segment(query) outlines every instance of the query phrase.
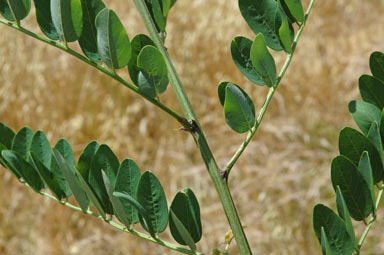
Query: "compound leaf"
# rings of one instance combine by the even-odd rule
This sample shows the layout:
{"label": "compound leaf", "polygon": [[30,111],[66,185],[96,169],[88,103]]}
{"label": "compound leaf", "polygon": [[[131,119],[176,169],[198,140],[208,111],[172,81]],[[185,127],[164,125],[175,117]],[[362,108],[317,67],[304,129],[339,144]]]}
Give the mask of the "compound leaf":
{"label": "compound leaf", "polygon": [[354,249],[354,245],[347,232],[344,221],[338,216],[329,208],[321,204],[317,204],[314,208],[313,213],[313,226],[316,236],[321,243],[321,228],[323,228],[326,237],[327,237],[330,250],[332,255],[339,255],[352,254]]}
{"label": "compound leaf", "polygon": [[264,37],[260,32],[256,36],[252,44],[250,55],[251,61],[255,69],[262,78],[268,87],[274,86],[276,79],[276,68],[274,60],[272,56],[267,49]]}
{"label": "compound leaf", "polygon": [[348,127],[344,127],[340,132],[339,139],[339,148],[340,154],[346,156],[352,161],[355,166],[357,166],[361,158],[361,154],[365,151],[369,152],[371,166],[372,166],[374,181],[375,184],[383,179],[383,167],[380,155],[375,147],[367,137],[358,132],[358,131]]}
{"label": "compound leaf", "polygon": [[238,68],[245,76],[247,78],[254,83],[262,86],[266,84],[260,75],[255,69],[251,61],[250,57],[250,53],[252,45],[252,41],[250,39],[240,36],[233,38],[231,45],[231,52],[232,58],[235,64]]}
{"label": "compound leaf", "polygon": [[[150,171],[146,171],[141,175],[138,186],[137,193],[137,200],[143,207],[147,213],[150,222],[156,234],[164,231],[168,223],[168,210],[166,197],[162,186],[156,176]],[[148,225],[144,223],[140,217],[140,221],[143,227],[149,232],[151,232],[146,228]]]}
{"label": "compound leaf", "polygon": [[69,42],[73,42],[79,39],[81,35],[83,27],[83,15],[82,11],[81,0],[51,0],[51,8],[52,20],[58,34],[59,34],[60,40],[66,43]]}
{"label": "compound leaf", "polygon": [[370,191],[366,182],[354,163],[350,161],[347,157],[341,155],[334,158],[331,165],[331,174],[332,184],[335,191],[337,191],[337,186],[339,186],[344,198],[351,216],[353,218],[358,221],[364,220],[372,211],[372,203]]}
{"label": "compound leaf", "polygon": [[49,39],[54,40],[58,40],[60,37],[53,23],[51,11],[51,0],[34,0],[35,7],[36,11],[36,18],[39,26],[41,30]]}
{"label": "compound leaf", "polygon": [[119,69],[124,67],[128,64],[131,54],[131,45],[126,31],[123,25],[119,19],[115,12],[106,8],[99,12],[96,18],[97,40],[98,51],[100,55],[102,60],[106,65],[112,69]]}
{"label": "compound leaf", "polygon": [[98,52],[97,43],[97,32],[95,22],[97,14],[103,9],[105,8],[105,4],[100,0],[81,0],[82,9],[83,17],[83,30],[81,35],[79,39],[79,44],[81,48],[84,53],[91,61],[96,62],[100,62],[101,58]]}
{"label": "compound leaf", "polygon": [[351,114],[356,123],[362,131],[364,134],[368,134],[368,132],[370,128],[372,122],[375,121],[380,124],[381,116],[381,110],[374,105],[366,102],[358,101],[354,100],[349,103],[348,107]]}

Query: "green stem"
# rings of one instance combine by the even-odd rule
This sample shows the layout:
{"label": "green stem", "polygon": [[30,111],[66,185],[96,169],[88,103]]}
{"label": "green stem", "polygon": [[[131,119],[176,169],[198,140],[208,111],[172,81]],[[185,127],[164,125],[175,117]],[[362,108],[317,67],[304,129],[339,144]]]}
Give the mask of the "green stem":
{"label": "green stem", "polygon": [[169,249],[177,251],[181,253],[193,255],[203,255],[203,253],[197,252],[192,251],[179,246],[173,244],[162,240],[156,239],[144,233],[137,231],[133,229],[130,229],[111,220],[106,220],[101,216],[89,210],[87,212],[83,212],[81,208],[71,204],[67,202],[64,202],[59,200],[55,197],[48,193],[44,192],[38,192],[42,195],[48,198],[56,201],[63,205],[68,207],[74,210],[82,212],[88,215],[94,216],[95,217],[105,222],[118,230],[132,234],[140,238],[147,240],[165,247]]}
{"label": "green stem", "polygon": [[314,0],[311,0],[305,15],[305,20],[300,26],[294,39],[292,46],[292,52],[287,55],[285,62],[281,70],[277,79],[276,83],[270,88],[265,101],[258,114],[258,116],[254,126],[250,129],[246,137],[234,155],[225,166],[222,170],[226,173],[227,179],[230,172],[234,165],[243,153],[247,146],[254,136],[262,121],[266,111],[275,92],[286,72],[290,64],[300,37],[310,13],[314,3]]}
{"label": "green stem", "polygon": [[221,172],[216,162],[198,121],[193,111],[189,100],[186,94],[172,62],[162,42],[155,25],[145,4],[144,0],[134,0],[136,6],[153,41],[165,59],[172,87],[183,112],[191,125],[189,129],[190,130],[199,149],[213,183],[218,194],[231,228],[239,249],[240,253],[244,255],[251,254],[251,251],[231,195],[226,182],[221,176]]}
{"label": "green stem", "polygon": [[[362,246],[368,234],[368,233],[376,219],[376,213],[374,213],[371,217],[360,239],[356,253],[355,253],[356,255],[360,253],[360,249]],[[381,184],[380,190],[377,197],[375,206],[375,210],[376,212],[379,206],[383,195],[384,189],[384,184]]]}
{"label": "green stem", "polygon": [[57,48],[67,53],[88,64],[109,76],[119,82],[123,85],[144,98],[170,115],[174,118],[181,124],[185,127],[189,125],[185,118],[157,100],[147,96],[140,91],[138,87],[122,78],[122,77],[118,75],[112,70],[110,70],[101,65],[90,60],[86,57],[75,51],[69,48],[64,45],[41,36],[34,33],[22,27],[18,27],[18,26],[1,18],[0,17],[0,22],[10,27],[26,34],[38,40],[48,44]]}

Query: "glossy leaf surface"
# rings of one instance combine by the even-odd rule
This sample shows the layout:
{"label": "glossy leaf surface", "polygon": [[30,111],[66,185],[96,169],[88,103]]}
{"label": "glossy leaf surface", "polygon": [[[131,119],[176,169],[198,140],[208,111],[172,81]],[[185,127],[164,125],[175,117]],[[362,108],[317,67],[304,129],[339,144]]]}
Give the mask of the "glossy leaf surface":
{"label": "glossy leaf surface", "polygon": [[272,56],[269,52],[266,46],[265,40],[263,35],[259,33],[256,36],[252,44],[250,55],[251,61],[254,67],[257,72],[262,78],[268,87],[272,87],[276,81],[276,68],[274,60]]}
{"label": "glossy leaf surface", "polygon": [[293,18],[297,21],[302,22],[304,21],[304,13],[302,5],[301,0],[283,0]]}
{"label": "glossy leaf surface", "polygon": [[31,4],[30,0],[0,0],[0,12],[7,20],[12,21],[19,21],[25,18],[29,13],[31,8]]}
{"label": "glossy leaf surface", "polygon": [[102,60],[106,65],[112,69],[119,69],[124,67],[128,64],[131,54],[131,47],[129,39],[126,31],[123,25],[119,19],[115,12],[106,8],[99,12],[96,18],[97,40],[98,51],[100,55]]}
{"label": "glossy leaf surface", "polygon": [[250,39],[240,36],[233,38],[231,45],[231,52],[232,58],[235,64],[238,68],[249,80],[258,85],[265,85],[265,83],[260,75],[258,74],[253,65],[250,58],[250,53],[252,45],[252,41]]}
{"label": "glossy leaf surface", "polygon": [[58,40],[60,37],[53,23],[51,11],[51,0],[34,0],[35,7],[36,11],[36,18],[39,26],[41,30],[49,39],[54,40]]}
{"label": "glossy leaf surface", "polygon": [[51,0],[51,10],[52,20],[55,28],[59,35],[60,39],[64,42],[73,42],[78,40],[81,35],[83,27],[83,15],[82,11],[81,0]]}

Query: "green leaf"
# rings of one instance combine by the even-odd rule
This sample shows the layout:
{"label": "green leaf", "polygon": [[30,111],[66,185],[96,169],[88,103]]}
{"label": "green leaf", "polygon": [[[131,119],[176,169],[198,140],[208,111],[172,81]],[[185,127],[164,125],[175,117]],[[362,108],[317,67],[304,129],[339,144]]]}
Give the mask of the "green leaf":
{"label": "green leaf", "polygon": [[355,248],[357,248],[356,238],[355,235],[353,226],[351,220],[349,211],[346,203],[343,196],[340,186],[337,186],[336,193],[336,199],[337,209],[340,217],[344,220],[345,224],[346,230],[350,238],[353,243]]}
{"label": "green leaf", "polygon": [[255,109],[254,105],[252,101],[249,97],[241,88],[234,84],[226,82],[222,82],[218,88],[219,97],[220,101],[224,108],[224,111],[227,124],[235,131],[239,133],[246,132],[252,128],[255,122]]}
{"label": "green leaf", "polygon": [[[135,198],[137,197],[137,189],[141,174],[139,168],[135,162],[131,159],[125,159],[121,164],[117,174],[116,181],[114,189],[116,192],[120,192],[124,193],[124,192]],[[139,222],[137,211],[129,202],[122,201],[123,206],[128,219],[132,224]]]}
{"label": "green leaf", "polygon": [[165,92],[169,82],[168,77],[168,73],[165,61],[162,55],[159,50],[155,47],[151,45],[146,45],[140,52],[137,58],[137,66],[141,71],[138,77],[138,85],[140,90],[144,93],[151,97],[155,97],[164,92]]}
{"label": "green leaf", "polygon": [[240,36],[233,38],[231,45],[231,52],[232,58],[235,64],[238,68],[245,76],[247,78],[254,83],[261,86],[266,85],[262,78],[257,72],[253,66],[250,58],[250,54],[252,43],[250,39]]}
{"label": "green leaf", "polygon": [[120,199],[114,196],[113,195],[114,190],[113,189],[113,183],[112,185],[107,175],[103,169],[102,171],[102,175],[105,186],[106,189],[111,202],[118,218],[123,224],[129,228],[131,223],[130,222],[125,212],[124,208]]}
{"label": "green leaf", "polygon": [[13,151],[7,150],[3,150],[1,153],[3,158],[8,166],[9,166],[11,171],[18,175],[22,177],[26,183],[28,183],[31,188],[35,191],[38,192],[45,187],[45,186],[38,173],[31,164],[30,164],[17,153]]}
{"label": "green leaf", "polygon": [[70,165],[62,155],[55,147],[53,150],[53,154],[57,162],[59,167],[67,182],[76,200],[79,204],[83,212],[86,213],[88,209],[89,203],[89,201],[84,190],[83,190],[79,180],[77,178],[75,174],[75,172],[74,165]]}
{"label": "green leaf", "polygon": [[370,57],[370,68],[373,75],[374,76],[383,81],[384,81],[384,53],[375,51],[377,52],[373,52]]}
{"label": "green leaf", "polygon": [[27,161],[29,160],[29,156],[28,154],[31,147],[32,139],[34,135],[33,131],[28,127],[22,127],[17,133],[14,138],[12,142],[12,147],[11,149],[19,154],[23,159]]}
{"label": "green leaf", "polygon": [[384,77],[381,81],[379,78],[372,76],[366,75],[362,75],[359,79],[359,88],[361,96],[364,101],[372,104],[376,106],[380,109],[384,109]]}
{"label": "green leaf", "polygon": [[373,121],[367,135],[368,138],[375,147],[379,153],[382,157],[383,160],[383,153],[382,155],[383,147],[382,142],[380,134],[379,127],[376,121]]}
{"label": "green leaf", "polygon": [[283,0],[289,11],[289,12],[294,19],[299,22],[303,22],[304,20],[304,13],[302,5],[301,0]]}
{"label": "green leaf", "polygon": [[374,183],[373,179],[372,170],[370,162],[370,159],[367,151],[364,151],[362,154],[360,161],[359,160],[358,171],[360,172],[364,179],[370,191],[371,198],[372,202],[372,205],[375,205],[375,200]]}
{"label": "green leaf", "polygon": [[101,144],[93,158],[89,175],[89,184],[93,189],[97,197],[101,203],[105,212],[109,214],[113,214],[113,210],[107,191],[105,187],[104,182],[101,171],[104,170],[108,177],[113,184],[116,180],[117,172],[119,168],[119,162],[116,156],[108,146],[104,144]]}
{"label": "green leaf", "polygon": [[354,249],[354,245],[348,234],[345,226],[345,222],[338,216],[329,208],[321,204],[317,204],[314,208],[313,213],[313,226],[316,236],[321,243],[321,228],[323,227],[326,238],[327,237],[330,250],[332,255],[341,255],[352,254]]}
{"label": "green leaf", "polygon": [[381,114],[381,110],[376,107],[376,106],[366,102],[358,101],[354,100],[349,103],[348,107],[351,114],[356,123],[365,135],[366,134],[367,134],[371,125],[372,122],[375,121],[380,124]]}
{"label": "green leaf", "polygon": [[[187,236],[180,231],[186,231],[192,239],[193,245],[198,242],[201,238],[202,234],[202,229],[200,217],[200,208],[197,200],[192,190],[187,188],[182,192],[178,192],[173,200],[171,205],[170,210],[169,224],[172,236],[179,244],[186,245],[190,246],[192,250],[192,248]],[[173,213],[184,229],[181,229],[177,222],[171,217],[171,213]]]}
{"label": "green leaf", "polygon": [[364,151],[368,152],[370,157],[370,161],[373,171],[374,183],[376,183],[383,179],[383,167],[380,155],[375,147],[370,141],[369,139],[360,133],[358,131],[348,127],[344,127],[340,132],[339,139],[339,150],[341,154],[349,158],[353,162],[356,167],[360,160],[361,155]]}
{"label": "green leaf", "polygon": [[97,141],[92,141],[87,145],[81,154],[78,161],[77,168],[80,173],[85,180],[88,180],[92,160],[95,154],[99,147],[99,145]]}
{"label": "green leaf", "polygon": [[82,11],[81,0],[51,0],[51,8],[52,20],[55,28],[59,35],[61,41],[65,42],[65,43],[69,42],[73,42],[79,39],[81,35],[83,27],[83,15]]}
{"label": "green leaf", "polygon": [[75,169],[76,176],[78,177],[78,181],[79,180],[83,190],[84,190],[91,202],[103,218],[106,219],[106,214],[101,203],[100,202],[90,186],[87,182],[83,177],[79,171]]}
{"label": "green leaf", "polygon": [[54,40],[58,40],[60,37],[53,23],[51,11],[51,0],[34,0],[35,7],[36,11],[36,18],[39,26],[41,30],[49,39]]}
{"label": "green leaf", "polygon": [[190,233],[186,228],[186,227],[175,214],[171,208],[169,215],[169,219],[171,223],[172,221],[173,227],[174,225],[173,230],[171,227],[171,232],[173,236],[177,235],[179,239],[177,241],[175,237],[174,237],[177,242],[184,245],[188,245],[192,251],[196,251],[196,245]]}
{"label": "green leaf", "polygon": [[[141,204],[148,214],[149,220],[156,234],[164,231],[168,223],[168,210],[166,197],[163,188],[160,183],[156,176],[150,171],[145,171],[142,175],[139,181],[137,192],[137,201]],[[149,229],[146,228],[147,226],[140,217],[140,222],[145,229],[150,232]]]}
{"label": "green leaf", "polygon": [[146,230],[150,233],[152,237],[157,238],[156,233],[153,226],[149,215],[145,208],[135,199],[129,194],[125,192],[113,192],[113,195],[120,199],[126,201],[126,202],[131,204],[134,208],[136,208],[140,216],[140,219],[141,223]]}
{"label": "green leaf", "polygon": [[12,142],[15,136],[15,134],[13,130],[3,123],[0,122],[0,143],[4,145],[7,149],[11,149],[12,146]]}
{"label": "green leaf", "polygon": [[239,0],[239,7],[242,15],[252,30],[256,35],[260,33],[264,35],[267,45],[271,48],[278,51],[282,50],[283,48],[280,42],[278,29],[281,25],[281,21],[280,12],[279,6],[276,0],[260,0],[256,1],[252,0]]}
{"label": "green leaf", "polygon": [[262,78],[268,87],[274,86],[276,82],[276,68],[274,60],[272,56],[267,49],[264,37],[260,32],[256,36],[252,44],[250,55],[251,61],[254,67],[257,72]]}
{"label": "green leaf", "polygon": [[358,170],[354,163],[350,161],[347,157],[340,155],[333,159],[331,166],[331,174],[332,184],[335,191],[337,190],[337,186],[339,186],[347,205],[349,211],[352,218],[353,218],[357,221],[361,221],[372,212],[372,202],[369,188],[363,177]]}
{"label": "green leaf", "polygon": [[324,229],[324,227],[321,227],[321,238],[322,254],[325,255],[330,255],[332,251],[331,252],[331,248],[328,242]]}
{"label": "green leaf", "polygon": [[33,137],[32,140],[30,150],[34,155],[46,168],[50,169],[51,165],[51,161],[52,153],[50,144],[47,138],[43,132],[41,131],[37,131]]}
{"label": "green leaf", "polygon": [[159,2],[159,0],[151,0],[152,9],[153,15],[154,20],[159,30],[159,32],[165,32],[166,21],[163,15],[163,12]]}
{"label": "green leaf", "polygon": [[138,34],[133,38],[131,43],[132,53],[128,65],[129,74],[131,79],[134,84],[138,85],[138,78],[140,71],[139,67],[137,65],[137,59],[140,52],[145,46],[150,45],[155,46],[154,42],[146,35],[142,34]]}
{"label": "green leaf", "polygon": [[166,21],[170,8],[171,8],[171,0],[161,0],[161,4],[163,13],[163,17],[165,18]]}
{"label": "green leaf", "polygon": [[[291,28],[289,23],[288,18],[284,11],[282,6],[281,5],[279,0],[278,3],[279,1],[281,19],[282,21],[278,31],[280,40],[285,52],[290,53],[292,53],[292,45],[294,38],[294,33],[291,32]],[[279,13],[276,14],[279,15]]]}
{"label": "green leaf", "polygon": [[97,14],[103,9],[105,8],[105,4],[100,0],[81,0],[82,9],[83,17],[83,30],[81,35],[79,39],[79,44],[81,48],[84,53],[91,61],[96,62],[100,62],[101,58],[98,52],[97,43],[97,32],[95,22]]}
{"label": "green leaf", "polygon": [[100,55],[102,60],[106,65],[112,69],[119,69],[124,67],[128,64],[131,54],[131,45],[126,31],[123,25],[119,19],[115,12],[106,8],[99,12],[96,18],[97,40],[98,51]]}
{"label": "green leaf", "polygon": [[41,177],[48,187],[57,198],[59,200],[69,197],[71,193],[67,191],[66,183],[61,180],[60,181],[60,177],[51,172],[49,168],[47,168],[45,164],[41,162],[39,157],[32,151],[31,150],[30,155],[33,164],[35,168],[39,173]]}
{"label": "green leaf", "polygon": [[28,16],[29,12],[30,12],[31,6],[30,0],[0,0],[0,12],[7,20],[12,21],[16,21],[18,22]]}

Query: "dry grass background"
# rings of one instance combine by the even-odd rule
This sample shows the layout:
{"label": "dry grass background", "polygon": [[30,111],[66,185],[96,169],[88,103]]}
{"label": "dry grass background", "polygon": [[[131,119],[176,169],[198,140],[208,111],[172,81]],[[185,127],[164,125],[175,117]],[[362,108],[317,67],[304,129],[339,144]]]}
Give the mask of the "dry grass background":
{"label": "dry grass background", "polygon": [[[347,111],[347,102],[358,97],[357,82],[359,75],[369,72],[368,63],[369,54],[375,50],[384,51],[384,2],[380,0],[317,0],[293,61],[268,111],[260,130],[234,169],[230,181],[230,186],[255,254],[320,254],[319,245],[314,236],[311,223],[312,209],[315,203],[322,202],[334,207],[334,194],[331,187],[329,172],[330,159],[337,154],[338,131],[345,125],[354,125]],[[176,130],[179,126],[172,119],[128,90],[84,64],[51,47],[36,41],[5,26],[0,26],[0,120],[16,130],[26,125],[34,129],[44,129],[53,145],[62,136],[70,141],[77,157],[88,141],[95,139],[111,146],[121,160],[127,157],[135,159],[142,170],[151,169],[158,175],[170,200],[179,189],[189,186],[197,193],[202,209],[204,235],[198,248],[209,255],[213,247],[223,248],[224,235],[228,228],[222,209],[193,140],[186,133]],[[226,79],[242,85],[260,108],[267,89],[253,85],[243,77],[232,62],[229,51],[230,40],[237,35],[253,36],[240,14],[235,0],[179,0],[171,12],[168,26],[169,32],[166,44],[184,83],[185,87],[208,138],[219,165],[223,166],[232,155],[244,136],[232,132],[226,124],[216,93],[218,83]],[[0,255],[67,255],[170,254],[174,253],[113,229],[92,217],[83,215],[39,195],[20,184],[2,167],[0,173]],[[144,29],[132,1],[109,0],[104,2],[111,8],[115,9],[125,25],[130,38]],[[384,254],[384,219],[381,211],[361,254]],[[179,109],[170,88],[163,101],[172,107]],[[33,30],[38,31],[32,14],[24,24]],[[283,55],[274,54],[279,65],[284,61]],[[170,236],[167,231],[161,236],[167,240]],[[126,69],[120,73],[127,78]]]}

